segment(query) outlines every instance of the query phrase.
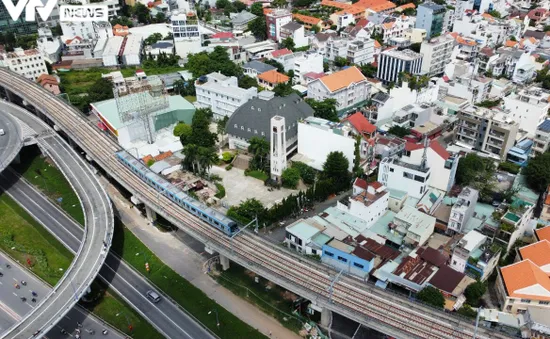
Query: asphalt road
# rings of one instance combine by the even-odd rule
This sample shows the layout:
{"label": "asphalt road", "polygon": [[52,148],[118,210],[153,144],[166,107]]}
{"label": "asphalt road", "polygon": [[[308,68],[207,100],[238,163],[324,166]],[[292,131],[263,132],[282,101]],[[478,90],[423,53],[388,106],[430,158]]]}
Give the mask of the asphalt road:
{"label": "asphalt road", "polygon": [[0,171],[4,170],[4,168],[8,166],[18,153],[22,145],[21,131],[19,125],[10,115],[5,113],[4,111],[0,110],[0,129],[3,129],[5,134],[0,136]]}
{"label": "asphalt road", "polygon": [[[15,323],[36,306],[36,303],[32,301],[32,290],[38,295],[35,298],[38,303],[40,298],[48,294],[51,288],[2,253],[0,253],[0,271],[2,275],[0,279],[0,333],[6,330]],[[121,339],[125,337],[108,326],[104,325],[102,321],[91,315],[85,310],[78,306],[70,311],[46,336],[50,339],[61,339],[72,338],[77,334],[78,322],[82,326],[80,329],[82,337],[91,337],[91,332],[95,332],[94,337],[100,337],[106,339]],[[24,303],[21,299],[21,297],[28,298]],[[107,330],[107,335],[102,334],[102,330]],[[63,328],[67,333],[66,334],[60,333]],[[22,285],[21,280],[26,281],[26,285]],[[14,287],[17,283],[19,288]],[[11,267],[7,268],[8,263]]]}
{"label": "asphalt road", "polygon": [[[100,271],[100,278],[109,283],[111,287],[168,338],[190,339],[215,338],[199,324],[165,296],[158,304],[154,304],[144,296],[147,291],[155,288],[139,274],[113,254],[109,252],[104,265]],[[6,190],[8,194],[22,206],[38,221],[63,244],[70,250],[74,252],[78,249],[83,233],[83,229],[31,186],[22,180],[18,180],[17,175],[13,172],[8,170],[0,174],[0,188]]]}

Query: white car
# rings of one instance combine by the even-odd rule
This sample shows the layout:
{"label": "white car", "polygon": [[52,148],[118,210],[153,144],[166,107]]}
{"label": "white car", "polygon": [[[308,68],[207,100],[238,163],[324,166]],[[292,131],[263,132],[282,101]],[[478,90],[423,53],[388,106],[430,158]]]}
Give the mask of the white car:
{"label": "white car", "polygon": [[3,129],[0,129],[0,136],[6,135],[5,134],[5,133]]}

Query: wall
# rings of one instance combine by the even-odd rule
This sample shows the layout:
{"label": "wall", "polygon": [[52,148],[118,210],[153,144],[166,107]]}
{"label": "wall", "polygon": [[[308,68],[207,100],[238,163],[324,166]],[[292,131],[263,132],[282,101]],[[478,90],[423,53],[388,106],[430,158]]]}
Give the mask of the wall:
{"label": "wall", "polygon": [[[340,111],[352,106],[360,102],[367,100],[369,93],[369,85],[366,80],[356,84],[353,90],[354,93],[353,98],[350,94],[352,90],[349,88],[345,88],[333,93],[329,92],[328,90],[320,80],[316,80],[308,84],[308,97],[316,100],[321,101],[327,98],[332,98],[337,100],[337,110]],[[354,99],[350,104],[348,100],[348,97]]]}
{"label": "wall", "polygon": [[519,122],[519,128],[525,130],[530,134],[534,136],[536,132],[536,128],[541,122],[545,120],[547,113],[550,104],[543,107],[541,107],[509,97],[504,97],[504,105],[506,109],[510,109],[511,111],[510,115],[514,120]]}
{"label": "wall", "polygon": [[365,206],[363,202],[350,199],[349,204],[349,209],[339,208],[346,211],[351,214],[360,218],[365,221],[367,225],[372,226],[388,209],[389,194],[387,191],[386,195],[380,198],[369,206]]}
{"label": "wall", "polygon": [[409,89],[408,84],[404,82],[402,86],[394,88],[390,91],[390,99],[387,100],[384,105],[378,108],[378,116],[377,121],[381,121],[389,119],[393,116],[394,112],[410,104],[417,103],[429,103],[434,102],[438,99],[439,86],[437,85],[423,89],[420,91]]}
{"label": "wall", "polygon": [[[427,174],[422,172],[400,166],[401,165],[386,162],[382,162],[380,165],[378,177],[378,181],[387,187],[393,189],[406,191],[409,196],[420,199],[426,190],[427,186],[427,182],[420,182],[403,176],[405,172],[426,178]],[[390,172],[392,168],[394,172]]]}
{"label": "wall", "polygon": [[358,272],[362,276],[367,275],[371,271],[373,264],[374,260],[368,261],[361,258],[357,257],[352,254],[344,252],[338,249],[332,247],[328,245],[323,245],[322,250],[321,261],[332,266],[334,266],[338,269],[342,269],[347,272],[353,273],[357,275]]}

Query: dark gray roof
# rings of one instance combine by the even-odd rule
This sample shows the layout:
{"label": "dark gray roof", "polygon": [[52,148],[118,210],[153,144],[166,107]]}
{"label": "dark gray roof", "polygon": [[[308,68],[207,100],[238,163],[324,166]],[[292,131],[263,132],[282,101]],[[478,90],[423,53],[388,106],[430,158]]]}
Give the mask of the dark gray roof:
{"label": "dark gray roof", "polygon": [[160,41],[156,43],[155,43],[150,47],[155,48],[163,48],[161,49],[172,47],[174,46],[173,42],[169,41]]}
{"label": "dark gray roof", "polygon": [[331,37],[335,37],[338,35],[335,33],[317,33],[315,36],[318,41],[323,42],[328,40],[330,36]]}
{"label": "dark gray roof", "polygon": [[241,25],[249,22],[256,18],[257,17],[253,14],[247,11],[244,10],[239,13],[232,19],[231,20],[232,23],[236,25]]}
{"label": "dark gray roof", "polygon": [[534,30],[527,29],[524,34],[524,38],[534,37],[535,38],[539,40],[541,40],[545,37],[546,33],[547,32],[542,31]]}
{"label": "dark gray roof", "polygon": [[540,124],[537,128],[537,129],[548,133],[549,131],[550,133],[550,120],[548,119],[545,120],[545,121]]}
{"label": "dark gray roof", "polygon": [[281,28],[292,31],[295,31],[302,27],[302,25],[296,22],[292,21],[281,27]]}
{"label": "dark gray roof", "polygon": [[277,69],[277,68],[271,65],[258,61],[253,60],[242,65],[242,68],[245,69],[249,68],[254,69],[259,73],[263,73],[272,70]]}
{"label": "dark gray roof", "polygon": [[377,92],[379,93],[376,93],[372,99],[372,100],[377,102],[382,103],[386,102],[389,98],[389,95],[385,93],[381,92]]}
{"label": "dark gray roof", "polygon": [[313,116],[314,110],[300,97],[294,93],[286,97],[274,97],[269,100],[265,100],[257,97],[248,101],[236,110],[229,119],[226,128],[227,134],[248,140],[255,136],[264,138],[269,141],[270,133],[270,122],[271,118],[277,115],[284,117],[287,128],[286,136],[287,140],[296,137],[298,121],[307,117]]}

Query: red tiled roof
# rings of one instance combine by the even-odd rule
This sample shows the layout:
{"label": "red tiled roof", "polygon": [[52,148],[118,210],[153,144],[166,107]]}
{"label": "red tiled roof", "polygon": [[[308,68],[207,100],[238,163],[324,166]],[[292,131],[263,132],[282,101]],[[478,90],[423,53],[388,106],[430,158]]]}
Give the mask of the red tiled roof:
{"label": "red tiled roof", "polygon": [[304,73],[304,77],[310,78],[315,80],[316,79],[320,78],[326,75],[324,74],[326,73],[321,73],[309,72],[305,74]]}
{"label": "red tiled roof", "polygon": [[225,39],[234,38],[234,37],[233,33],[229,32],[219,32],[211,36],[211,38],[216,39]]}
{"label": "red tiled roof", "polygon": [[550,241],[550,226],[547,226],[536,230],[535,231],[537,238],[537,239],[541,240],[545,239],[549,241]]}
{"label": "red tiled roof", "polygon": [[542,267],[550,264],[550,241],[544,239],[537,242],[520,248],[519,251],[522,259],[528,259],[538,266],[542,268]]}
{"label": "red tiled roof", "polygon": [[281,56],[287,55],[292,53],[293,52],[286,48],[283,49],[281,49],[271,52],[272,57],[277,58]]}
{"label": "red tiled roof", "polygon": [[370,182],[369,186],[372,186],[375,190],[381,188],[383,186],[380,182],[376,181],[371,183]]}
{"label": "red tiled roof", "polygon": [[449,152],[437,141],[436,140],[432,140],[430,144],[430,148],[431,148],[440,156],[445,160],[447,160],[450,156]]}
{"label": "red tiled roof", "polygon": [[358,178],[357,178],[354,183],[354,186],[357,186],[364,189],[367,189],[368,184],[367,183],[364,179]]}
{"label": "red tiled roof", "polygon": [[421,143],[417,143],[409,142],[407,141],[405,145],[405,150],[408,151],[412,151],[424,148],[423,144]]}
{"label": "red tiled roof", "polygon": [[361,112],[357,112],[345,119],[350,122],[356,130],[360,133],[368,133],[370,134],[375,132],[376,130],[376,126],[371,123],[365,118]]}

